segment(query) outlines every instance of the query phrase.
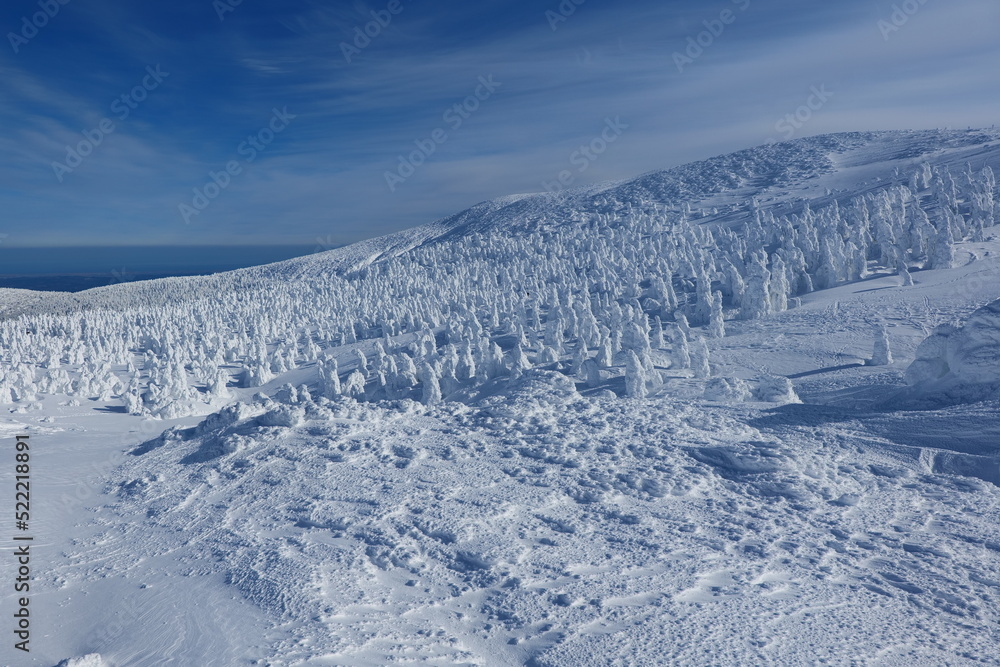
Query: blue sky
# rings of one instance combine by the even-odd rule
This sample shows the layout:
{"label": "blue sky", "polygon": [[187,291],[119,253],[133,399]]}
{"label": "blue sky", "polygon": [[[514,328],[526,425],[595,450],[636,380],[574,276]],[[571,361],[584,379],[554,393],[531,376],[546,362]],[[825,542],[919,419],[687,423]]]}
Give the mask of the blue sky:
{"label": "blue sky", "polygon": [[[103,0],[40,0],[53,16],[36,17],[37,31],[23,25],[42,10],[38,0],[7,0],[0,11],[0,82],[0,233],[6,246],[129,244],[341,244],[421,224],[504,194],[540,191],[567,170],[575,185],[627,177],[787,137],[849,130],[989,126],[997,121],[1000,6],[993,0],[845,0],[837,3],[752,0],[616,2],[601,0],[520,2],[355,1],[175,0],[165,4]],[[602,136],[610,118],[620,129],[602,154],[581,160],[578,148]],[[368,25],[375,36],[345,57],[344,48],[373,19],[373,10],[388,25]],[[435,147],[411,173],[398,162],[419,147]],[[810,101],[816,106],[805,123],[777,123]],[[66,150],[81,144],[88,155],[75,165]],[[700,34],[702,52],[693,47],[679,67],[677,59]]]}

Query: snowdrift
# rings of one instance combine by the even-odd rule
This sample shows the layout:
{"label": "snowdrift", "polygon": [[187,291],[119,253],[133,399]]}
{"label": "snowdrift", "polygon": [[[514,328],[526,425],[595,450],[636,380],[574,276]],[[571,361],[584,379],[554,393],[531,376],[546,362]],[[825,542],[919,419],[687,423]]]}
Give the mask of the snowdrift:
{"label": "snowdrift", "polygon": [[1000,397],[1000,301],[995,301],[975,311],[963,326],[941,325],[918,347],[915,360],[907,370],[906,377],[917,393],[930,397],[938,396],[955,400],[978,400]]}

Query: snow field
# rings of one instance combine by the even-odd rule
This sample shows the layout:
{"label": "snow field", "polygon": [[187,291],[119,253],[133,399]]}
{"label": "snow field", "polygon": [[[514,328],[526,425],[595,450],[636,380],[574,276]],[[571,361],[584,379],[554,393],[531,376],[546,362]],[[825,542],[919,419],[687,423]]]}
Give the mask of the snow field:
{"label": "snow field", "polygon": [[56,499],[78,488],[84,462],[86,500],[48,505],[38,594],[48,616],[56,656],[99,654],[108,664],[441,665],[769,664],[996,665],[999,572],[996,355],[998,280],[996,132],[838,134],[760,148],[560,196],[505,197],[427,227],[302,259],[208,278],[174,279],[9,302],[0,325],[0,401],[10,406],[9,430],[26,428],[48,443],[43,494]]}

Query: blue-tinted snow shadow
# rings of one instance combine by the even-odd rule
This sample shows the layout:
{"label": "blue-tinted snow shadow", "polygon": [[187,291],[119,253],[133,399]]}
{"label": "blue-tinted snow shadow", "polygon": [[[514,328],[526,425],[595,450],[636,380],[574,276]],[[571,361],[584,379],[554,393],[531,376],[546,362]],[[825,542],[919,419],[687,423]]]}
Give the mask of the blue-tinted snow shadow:
{"label": "blue-tinted snow shadow", "polygon": [[807,427],[816,427],[834,423],[839,423],[853,421],[865,418],[865,413],[861,412],[855,408],[843,408],[825,405],[802,403],[804,404],[788,404],[767,410],[760,416],[748,421],[749,425],[756,428],[771,429],[802,426]]}
{"label": "blue-tinted snow shadow", "polygon": [[859,294],[872,292],[885,290],[890,289],[897,289],[899,286],[882,286],[884,287],[879,287],[855,291],[854,294]]}
{"label": "blue-tinted snow shadow", "polygon": [[764,429],[780,429],[792,427],[819,427],[835,424],[852,423],[871,436],[909,448],[923,448],[983,457],[987,465],[995,466],[1000,452],[1000,402],[995,399],[973,402],[943,401],[918,401],[906,391],[893,391],[885,386],[882,391],[892,392],[891,397],[863,405],[836,405],[809,403],[785,405],[768,410],[759,416],[748,421],[749,426]]}
{"label": "blue-tinted snow shadow", "polygon": [[92,409],[95,411],[105,413],[124,414],[128,413],[125,406],[118,406],[110,405],[106,406],[96,407]]}
{"label": "blue-tinted snow shadow", "polygon": [[853,363],[808,371],[788,376],[789,379],[797,379],[834,372],[842,370],[846,370],[854,368],[864,367],[866,365],[862,363]]}

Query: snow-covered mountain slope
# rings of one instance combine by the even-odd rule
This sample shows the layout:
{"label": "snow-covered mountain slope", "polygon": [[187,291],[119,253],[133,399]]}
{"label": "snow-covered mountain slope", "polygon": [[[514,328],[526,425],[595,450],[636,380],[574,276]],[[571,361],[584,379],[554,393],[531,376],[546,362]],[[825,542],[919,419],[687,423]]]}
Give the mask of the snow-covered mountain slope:
{"label": "snow-covered mountain slope", "polygon": [[933,330],[943,324],[964,365],[947,362],[959,385],[991,378],[977,343],[997,339],[990,303],[1000,299],[996,131],[852,133],[766,146],[630,180],[561,194],[511,196],[409,232],[286,262],[209,277],[137,283],[48,298],[0,319],[0,399],[11,411],[0,432],[28,431],[39,444],[37,541],[44,543],[34,601],[43,644],[32,665],[99,652],[107,664],[442,665],[754,664],[977,665],[994,663],[1000,641],[1000,497],[999,396],[985,391],[939,400],[925,386],[908,384],[937,353]]}
{"label": "snow-covered mountain slope", "polygon": [[29,312],[41,307],[42,303],[52,299],[58,299],[67,295],[63,293],[40,292],[31,290],[8,288],[0,288],[0,317],[12,315],[23,312]]}
{"label": "snow-covered mountain slope", "polygon": [[[166,298],[197,298],[246,285],[245,280],[291,279],[352,272],[419,247],[475,233],[548,231],[603,215],[614,217],[633,210],[683,211],[693,223],[737,226],[749,220],[757,209],[778,216],[801,213],[806,202],[815,210],[837,201],[843,203],[897,184],[910,185],[911,175],[926,165],[959,173],[971,164],[977,171],[987,166],[1000,170],[1000,129],[959,131],[890,131],[825,135],[762,146],[622,181],[554,193],[512,195],[491,200],[434,223],[309,256],[205,278],[169,279],[114,285],[71,295],[48,295],[49,309],[67,312],[82,308],[148,303]],[[21,308],[18,312],[40,312],[38,306]]]}
{"label": "snow-covered mountain slope", "polygon": [[760,208],[777,216],[801,212],[806,201],[816,210],[838,199],[844,202],[895,183],[908,184],[911,174],[925,164],[962,172],[968,163],[977,168],[1000,169],[1000,129],[968,131],[898,131],[826,135],[764,146],[656,172],[622,182],[602,184],[564,192],[511,196],[488,201],[450,218],[398,235],[392,235],[354,246],[269,265],[263,270],[277,274],[306,275],[326,270],[350,270],[381,257],[390,256],[422,242],[494,230],[527,231],[558,228],[592,216],[620,214],[624,210],[656,204],[673,211],[690,210],[690,219],[703,224],[719,223],[734,225],[746,222],[752,214],[751,200],[756,199]]}

